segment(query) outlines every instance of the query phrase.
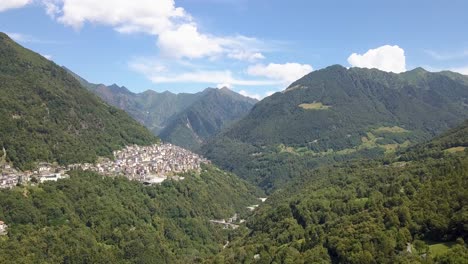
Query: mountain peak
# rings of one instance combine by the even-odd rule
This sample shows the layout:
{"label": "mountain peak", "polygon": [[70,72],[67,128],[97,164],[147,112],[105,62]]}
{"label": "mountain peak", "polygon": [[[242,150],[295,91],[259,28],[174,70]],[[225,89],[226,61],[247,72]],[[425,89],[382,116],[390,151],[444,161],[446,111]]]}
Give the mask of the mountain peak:
{"label": "mountain peak", "polygon": [[115,84],[113,84],[107,87],[111,90],[115,92],[129,94],[133,93],[132,92],[128,90],[125,86],[118,86],[118,85],[114,83]]}
{"label": "mountain peak", "polygon": [[415,69],[409,71],[407,72],[422,73],[428,73],[428,71],[421,67],[416,67],[418,68],[413,68]]}

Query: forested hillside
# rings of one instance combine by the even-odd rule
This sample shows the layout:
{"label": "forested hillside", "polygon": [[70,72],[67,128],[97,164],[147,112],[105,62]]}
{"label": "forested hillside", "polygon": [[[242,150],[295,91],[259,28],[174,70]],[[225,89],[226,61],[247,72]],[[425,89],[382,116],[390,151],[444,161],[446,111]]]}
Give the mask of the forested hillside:
{"label": "forested hillside", "polygon": [[336,65],[311,73],[296,81],[284,91],[268,97],[256,104],[249,114],[203,147],[203,153],[221,167],[226,168],[268,190],[276,188],[306,169],[320,164],[359,157],[373,157],[394,152],[398,150],[429,139],[468,118],[468,85],[465,76],[450,72],[432,73],[419,68],[399,74],[385,72],[374,69],[353,68],[349,69]]}
{"label": "forested hillside", "polygon": [[0,33],[0,147],[5,147],[7,160],[13,162],[15,166],[24,169],[33,168],[36,161],[58,162],[62,164],[80,162],[92,162],[99,156],[110,156],[114,150],[129,144],[150,144],[158,141],[155,136],[121,110],[107,104],[81,86],[78,81],[70,75],[63,69],[40,55],[26,49],[13,42],[6,34]]}
{"label": "forested hillside", "polygon": [[247,223],[250,230],[245,236],[236,240],[213,261],[219,263],[465,263],[468,258],[468,250],[465,242],[468,238],[468,180],[468,137],[468,121],[461,126],[428,143],[421,145],[392,158],[346,162],[306,172],[298,179],[272,195]]}
{"label": "forested hillside", "polygon": [[157,186],[145,186],[140,183],[121,178],[104,177],[94,173],[74,171],[69,179],[45,183],[35,187],[18,187],[12,190],[0,190],[0,220],[4,221],[9,227],[7,236],[0,237],[0,263],[191,263],[200,262],[201,258],[218,253],[226,242],[235,232],[210,223],[209,219],[219,219],[231,217],[236,213],[246,216],[247,211],[246,207],[258,202],[256,191],[234,175],[226,173],[211,166],[205,166],[200,174],[193,173],[182,175],[186,178],[181,181],[166,181]]}

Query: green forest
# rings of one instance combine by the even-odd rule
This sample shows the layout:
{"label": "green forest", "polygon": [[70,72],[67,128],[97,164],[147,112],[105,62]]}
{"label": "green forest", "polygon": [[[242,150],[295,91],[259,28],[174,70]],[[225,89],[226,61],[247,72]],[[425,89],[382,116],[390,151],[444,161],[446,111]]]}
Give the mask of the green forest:
{"label": "green forest", "polygon": [[305,172],[300,178],[271,195],[265,205],[259,208],[247,223],[249,230],[212,261],[216,263],[467,263],[468,251],[465,242],[468,238],[468,148],[468,121],[463,125],[429,142],[393,156],[382,159],[349,161]]}
{"label": "green forest", "polygon": [[212,219],[221,219],[230,217],[238,212],[244,218],[248,213],[246,207],[258,202],[257,191],[235,176],[224,172],[212,166],[205,166],[201,173],[185,174],[185,181],[165,181],[159,186],[145,186],[140,183],[121,178],[104,177],[91,172],[73,171],[70,178],[54,182],[48,182],[35,186],[18,187],[12,190],[0,190],[0,219],[9,224],[9,233],[7,237],[0,237],[0,263],[191,263],[200,262],[203,257],[211,256],[219,252],[223,245],[237,232],[224,230],[208,221]]}

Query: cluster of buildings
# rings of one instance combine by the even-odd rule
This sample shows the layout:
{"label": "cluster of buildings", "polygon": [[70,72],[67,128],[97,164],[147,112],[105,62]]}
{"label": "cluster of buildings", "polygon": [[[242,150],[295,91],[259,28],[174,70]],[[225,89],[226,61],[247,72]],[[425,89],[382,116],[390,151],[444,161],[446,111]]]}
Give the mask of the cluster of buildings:
{"label": "cluster of buildings", "polygon": [[57,166],[47,163],[40,163],[37,170],[31,171],[19,171],[9,165],[9,164],[5,163],[0,166],[0,189],[6,189],[11,188],[19,184],[23,184],[28,182],[32,182],[41,183],[47,181],[56,181],[62,178],[69,177],[66,173],[67,170],[63,167]]}
{"label": "cluster of buildings", "polygon": [[199,171],[202,163],[210,163],[207,159],[180,147],[170,144],[157,144],[149,146],[142,146],[132,145],[118,151],[114,151],[114,159],[102,159],[98,162],[94,164],[88,163],[70,165],[66,167],[47,163],[40,163],[37,170],[21,172],[13,168],[8,164],[3,162],[0,166],[0,189],[11,188],[17,185],[30,182],[35,183],[41,183],[47,181],[56,181],[59,179],[68,177],[67,172],[72,169],[91,170],[107,176],[124,176],[132,180],[136,180],[148,184],[155,184],[160,183],[170,177],[177,180],[184,178],[175,174],[191,171]]}
{"label": "cluster of buildings", "polygon": [[87,163],[71,165],[70,167],[94,171],[104,175],[110,176],[121,175],[133,180],[149,184],[159,183],[170,177],[173,179],[183,179],[183,177],[176,176],[176,174],[191,171],[199,171],[202,163],[209,163],[208,160],[194,153],[180,147],[166,143],[164,144],[157,144],[149,146],[144,146],[132,145],[118,151],[114,151],[114,160],[107,159],[103,159],[99,162],[92,164]]}

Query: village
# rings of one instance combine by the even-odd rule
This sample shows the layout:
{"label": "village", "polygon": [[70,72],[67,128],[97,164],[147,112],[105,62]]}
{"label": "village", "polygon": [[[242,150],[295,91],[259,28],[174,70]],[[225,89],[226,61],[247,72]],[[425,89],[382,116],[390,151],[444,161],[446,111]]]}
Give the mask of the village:
{"label": "village", "polygon": [[[170,144],[164,143],[147,146],[142,146],[132,145],[118,151],[114,151],[114,159],[102,158],[97,162],[93,164],[89,163],[75,164],[64,166],[43,162],[38,164],[37,170],[31,171],[20,171],[14,168],[9,164],[5,162],[0,166],[0,189],[11,188],[20,184],[35,184],[47,181],[56,181],[60,179],[68,177],[67,172],[71,170],[79,169],[93,171],[106,176],[124,176],[131,180],[135,180],[147,184],[158,184],[169,178],[176,180],[181,180],[184,178],[176,174],[192,171],[199,171],[202,163],[210,163],[207,159],[180,147]],[[7,152],[4,149],[4,157]]]}

